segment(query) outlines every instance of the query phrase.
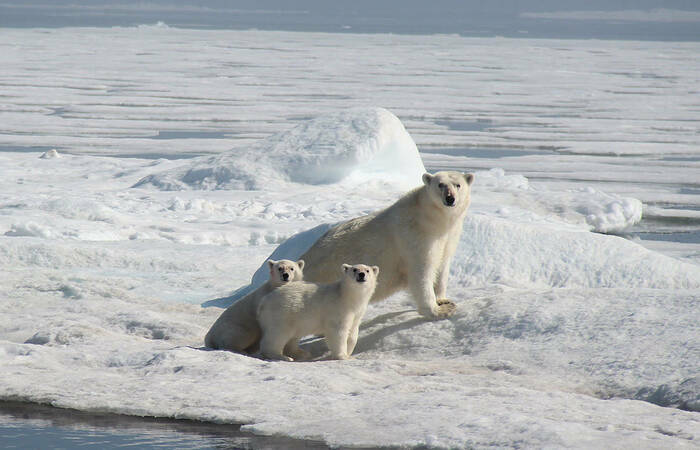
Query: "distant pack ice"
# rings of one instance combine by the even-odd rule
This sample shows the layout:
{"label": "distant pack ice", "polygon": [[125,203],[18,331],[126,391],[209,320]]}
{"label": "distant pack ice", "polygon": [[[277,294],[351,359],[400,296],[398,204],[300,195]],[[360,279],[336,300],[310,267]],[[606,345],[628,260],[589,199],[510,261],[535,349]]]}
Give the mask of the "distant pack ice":
{"label": "distant pack ice", "polygon": [[146,176],[137,183],[135,187],[150,184],[162,190],[202,189],[206,190],[227,189],[244,189],[253,190],[264,189],[269,183],[290,182],[316,185],[337,183],[344,180],[374,178],[380,175],[394,182],[405,183],[407,187],[418,185],[425,170],[415,143],[397,117],[386,109],[375,107],[351,109],[318,117],[302,123],[287,131],[276,134],[246,148],[236,148],[217,156],[195,158],[185,165],[171,170]]}

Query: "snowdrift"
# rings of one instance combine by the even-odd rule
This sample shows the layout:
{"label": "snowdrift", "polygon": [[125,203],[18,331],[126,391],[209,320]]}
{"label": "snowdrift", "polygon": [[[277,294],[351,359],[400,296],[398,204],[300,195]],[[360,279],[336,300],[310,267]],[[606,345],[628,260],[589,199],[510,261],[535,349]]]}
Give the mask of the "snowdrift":
{"label": "snowdrift", "polygon": [[324,115],[302,123],[288,131],[274,135],[251,147],[235,149],[216,157],[198,158],[186,166],[162,173],[150,175],[139,181],[135,186],[152,185],[164,190],[201,189],[236,189],[259,190],[268,189],[270,185],[285,182],[318,185],[337,183],[350,177],[360,180],[381,176],[396,182],[403,182],[405,186],[416,186],[425,170],[415,144],[398,118],[384,108],[353,108],[342,112]]}

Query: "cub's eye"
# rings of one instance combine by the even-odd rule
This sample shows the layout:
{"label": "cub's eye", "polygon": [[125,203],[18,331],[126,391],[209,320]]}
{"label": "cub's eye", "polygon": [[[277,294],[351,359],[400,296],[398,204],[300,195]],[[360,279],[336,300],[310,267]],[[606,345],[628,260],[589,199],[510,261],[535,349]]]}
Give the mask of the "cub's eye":
{"label": "cub's eye", "polygon": [[353,268],[353,272],[356,273],[357,273],[357,269],[355,268]]}
{"label": "cub's eye", "polygon": [[438,186],[440,189],[444,188],[445,186],[445,184],[443,183],[439,183]]}
{"label": "cub's eye", "polygon": [[455,184],[455,186],[458,190],[461,186],[460,184]]}
{"label": "cub's eye", "polygon": [[293,272],[294,270],[294,268],[290,268],[290,271]]}

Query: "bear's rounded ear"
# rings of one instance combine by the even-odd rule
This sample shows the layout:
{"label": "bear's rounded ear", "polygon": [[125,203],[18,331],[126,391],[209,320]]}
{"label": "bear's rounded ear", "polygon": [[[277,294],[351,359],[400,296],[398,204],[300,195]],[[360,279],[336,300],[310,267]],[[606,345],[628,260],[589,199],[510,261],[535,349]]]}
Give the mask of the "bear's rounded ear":
{"label": "bear's rounded ear", "polygon": [[351,267],[352,269],[352,266],[348,264],[343,264],[342,267],[344,272],[347,272]]}
{"label": "bear's rounded ear", "polygon": [[376,278],[377,274],[378,276],[379,271],[379,267],[377,266],[372,266],[371,268]]}
{"label": "bear's rounded ear", "polygon": [[276,261],[271,259],[267,261],[270,269],[273,269],[274,265],[279,261]]}
{"label": "bear's rounded ear", "polygon": [[429,185],[433,177],[434,176],[429,173],[424,173],[422,177],[422,180],[425,185]]}
{"label": "bear's rounded ear", "polygon": [[470,185],[473,183],[474,179],[474,175],[470,173],[463,173],[464,177],[468,185]]}
{"label": "bear's rounded ear", "polygon": [[300,270],[303,270],[305,263],[305,261],[301,259],[296,262]]}

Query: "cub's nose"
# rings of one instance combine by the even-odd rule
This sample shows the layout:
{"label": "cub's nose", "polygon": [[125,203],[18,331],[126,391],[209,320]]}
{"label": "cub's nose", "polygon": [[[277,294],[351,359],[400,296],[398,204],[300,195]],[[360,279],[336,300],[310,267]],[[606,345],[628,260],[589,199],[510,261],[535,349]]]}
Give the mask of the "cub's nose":
{"label": "cub's nose", "polygon": [[453,195],[449,194],[448,194],[445,199],[445,202],[447,206],[451,206],[454,205],[455,201],[455,197]]}
{"label": "cub's nose", "polygon": [[290,276],[288,273],[283,273],[282,276],[283,281],[288,281]]}
{"label": "cub's nose", "polygon": [[365,280],[365,274],[364,272],[360,272],[357,276],[357,281],[362,282],[366,281]]}

